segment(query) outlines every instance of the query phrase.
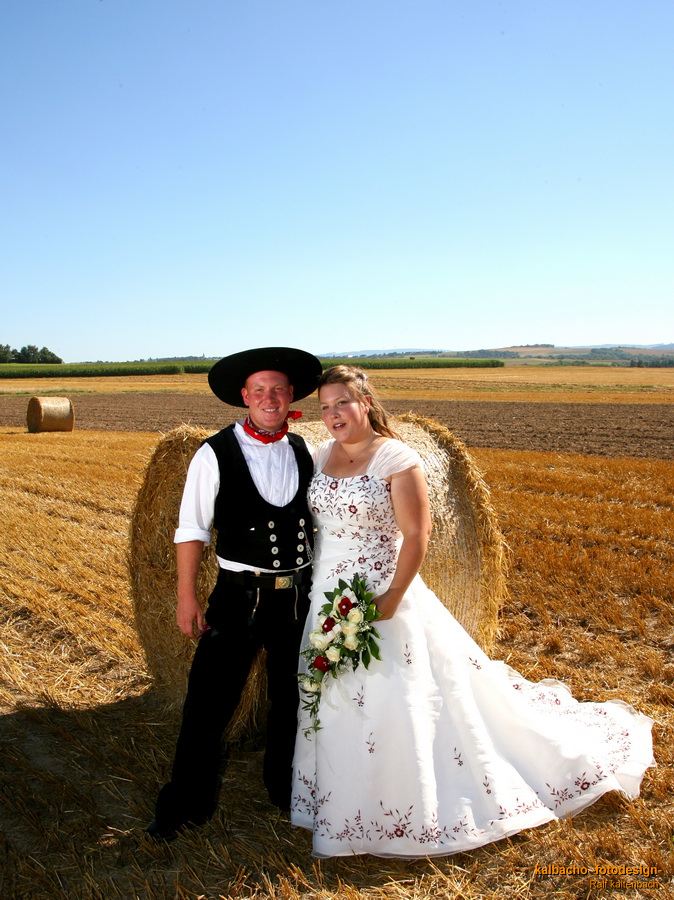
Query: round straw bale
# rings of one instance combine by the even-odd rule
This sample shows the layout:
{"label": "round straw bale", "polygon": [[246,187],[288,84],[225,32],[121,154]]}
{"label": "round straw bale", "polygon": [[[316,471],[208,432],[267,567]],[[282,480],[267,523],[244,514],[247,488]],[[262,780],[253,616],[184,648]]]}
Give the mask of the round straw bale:
{"label": "round straw bale", "polygon": [[[409,415],[393,422],[402,439],[421,454],[429,487],[434,532],[421,575],[457,619],[486,650],[490,650],[496,633],[498,612],[505,590],[505,545],[489,500],[489,491],[464,445],[436,421]],[[150,460],[132,514],[129,555],[132,592],[137,629],[155,685],[168,703],[177,707],[183,700],[194,643],[186,639],[175,625],[176,570],[173,540],[187,468],[193,455],[210,431],[183,425],[167,434],[158,444]],[[232,739],[254,731],[267,694],[263,652],[259,654],[251,673],[242,700],[227,734]],[[206,550],[198,581],[198,597],[205,602],[217,576],[217,563],[212,542]],[[307,422],[293,428],[316,446],[327,434],[321,422]]]}
{"label": "round straw bale", "polygon": [[33,397],[29,400],[27,412],[27,430],[31,433],[61,431],[68,432],[74,429],[74,412],[72,403],[69,398],[59,397]]}

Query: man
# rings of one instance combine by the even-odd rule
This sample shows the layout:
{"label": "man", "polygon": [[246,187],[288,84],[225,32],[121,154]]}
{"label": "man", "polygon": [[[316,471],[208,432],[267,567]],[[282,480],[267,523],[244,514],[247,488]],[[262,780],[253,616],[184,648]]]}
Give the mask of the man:
{"label": "man", "polygon": [[[178,582],[177,625],[188,636],[200,636],[191,668],[171,779],[159,792],[154,819],[146,831],[156,840],[173,840],[182,826],[203,824],[213,816],[220,792],[221,738],[239,702],[251,665],[260,647],[266,648],[269,707],[263,777],[272,803],[283,809],[289,809],[294,745],[298,706],[297,657],[308,607],[313,539],[312,523],[306,497],[313,466],[303,438],[288,433],[289,404],[310,395],[317,385],[322,366],[317,358],[299,349],[270,347],[250,350],[223,358],[209,372],[209,387],[226,404],[248,407],[248,417],[208,438],[193,458],[188,471],[175,538]],[[196,597],[196,583],[204,546],[209,543],[212,524],[217,530],[218,577],[204,614]]]}

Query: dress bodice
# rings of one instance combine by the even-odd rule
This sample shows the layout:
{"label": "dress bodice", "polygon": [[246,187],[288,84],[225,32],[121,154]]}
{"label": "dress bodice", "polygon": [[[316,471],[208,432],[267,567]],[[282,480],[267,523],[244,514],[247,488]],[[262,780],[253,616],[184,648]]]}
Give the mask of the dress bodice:
{"label": "dress bodice", "polygon": [[363,575],[372,588],[379,587],[394,573],[402,537],[396,522],[391,496],[390,476],[420,463],[420,459],[416,453],[397,440],[390,439],[382,443],[373,456],[365,473],[349,477],[336,477],[323,472],[334,441],[321,445],[316,454],[316,471],[309,488],[309,504],[319,526],[319,536],[316,551],[316,563],[321,579],[349,578],[356,573]]}

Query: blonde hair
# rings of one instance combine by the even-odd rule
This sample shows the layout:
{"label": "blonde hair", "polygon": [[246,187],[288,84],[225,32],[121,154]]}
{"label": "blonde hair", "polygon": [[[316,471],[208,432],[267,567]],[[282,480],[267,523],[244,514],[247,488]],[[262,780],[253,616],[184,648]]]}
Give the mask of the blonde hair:
{"label": "blonde hair", "polygon": [[388,415],[375,394],[365,372],[357,367],[345,365],[336,365],[324,371],[319,379],[318,392],[324,386],[330,384],[343,384],[354,399],[370,398],[368,416],[371,426],[376,433],[387,437],[398,438],[399,436],[390,425]]}

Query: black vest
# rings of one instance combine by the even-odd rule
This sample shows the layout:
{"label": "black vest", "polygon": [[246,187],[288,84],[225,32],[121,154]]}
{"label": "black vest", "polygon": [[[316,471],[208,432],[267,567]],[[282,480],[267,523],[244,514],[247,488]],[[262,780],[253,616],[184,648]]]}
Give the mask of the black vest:
{"label": "black vest", "polygon": [[217,457],[220,475],[220,485],[214,508],[214,525],[217,531],[216,554],[222,558],[246,564],[253,567],[281,572],[305,566],[313,558],[313,524],[307,501],[307,491],[313,472],[313,463],[303,439],[298,435],[289,433],[288,438],[297,462],[299,478],[298,490],[289,503],[282,507],[274,506],[261,497],[254,483],[234,431],[235,426],[231,425],[206,440]]}

